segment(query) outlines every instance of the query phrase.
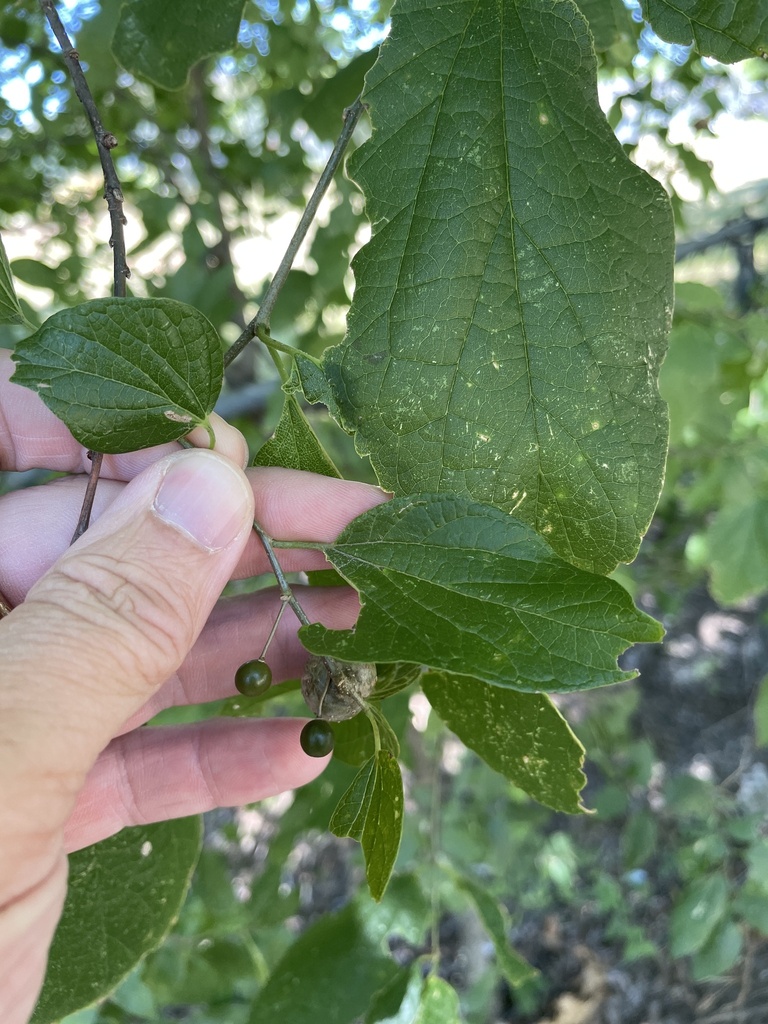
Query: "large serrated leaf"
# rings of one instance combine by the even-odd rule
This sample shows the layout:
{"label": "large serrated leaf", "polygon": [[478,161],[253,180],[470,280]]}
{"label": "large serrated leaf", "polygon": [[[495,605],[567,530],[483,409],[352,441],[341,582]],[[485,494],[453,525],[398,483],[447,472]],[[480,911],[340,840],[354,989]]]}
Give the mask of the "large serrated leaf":
{"label": "large serrated leaf", "polygon": [[366,876],[372,897],[377,901],[381,899],[391,876],[401,841],[403,825],[403,785],[399,764],[389,751],[379,750],[360,770],[333,813],[329,828],[338,837],[349,837],[361,843],[365,860]]}
{"label": "large serrated leaf", "polygon": [[26,322],[18,301],[13,283],[13,279],[2,237],[0,237],[0,323],[20,324]]}
{"label": "large serrated leaf", "polygon": [[[426,490],[464,494],[515,513],[545,535],[562,558],[604,573],[635,555],[659,497],[668,428],[656,381],[672,305],[673,228],[668,199],[660,186],[628,160],[597,105],[595,56],[586,22],[569,0],[400,0],[393,15],[392,32],[366,81],[374,136],[350,160],[350,172],[364,191],[374,236],[355,259],[356,286],[346,342],[326,353],[324,365],[342,425],[356,436],[357,450],[370,456],[382,485],[400,494]],[[296,367],[314,396],[323,397],[312,366]]]}
{"label": "large serrated leaf", "polygon": [[200,848],[203,831],[198,817],[122,830],[119,834],[70,856],[68,892],[63,914],[52,944],[45,982],[31,1024],[49,1024],[107,995],[149,951],[157,947],[173,923],[184,900]]}
{"label": "large serrated leaf", "polygon": [[468,677],[433,671],[425,674],[422,683],[425,695],[439,716],[465,745],[477,753],[485,762],[535,799],[556,810],[575,814],[584,810],[578,795],[587,781],[582,768],[585,750],[551,701],[545,694],[521,693],[482,682]]}
{"label": "large serrated leaf", "polygon": [[736,62],[753,56],[768,57],[768,8],[764,0],[656,0],[641,0],[643,15],[657,34],[667,41],[694,46],[699,53],[726,63]]}
{"label": "large serrated leaf", "polygon": [[385,955],[366,935],[360,924],[354,906],[350,905],[338,914],[324,916],[309,928],[290,946],[255,1000],[248,1024],[273,1024],[277,1021],[303,1024],[351,1024],[363,1015],[374,993],[392,979],[398,970],[393,960]]}
{"label": "large serrated leaf", "polygon": [[133,451],[175,440],[206,422],[219,394],[223,375],[223,358],[220,339],[210,322],[195,308],[171,299],[110,298],[90,301],[52,315],[35,334],[16,345],[13,357],[17,364],[12,380],[35,391],[86,448],[109,454]]}
{"label": "large serrated leaf", "polygon": [[245,0],[157,0],[129,0],[123,6],[112,44],[114,56],[129,71],[166,89],[175,90],[184,86],[191,68],[204,57],[225,52],[236,46]]}
{"label": "large serrated leaf", "polygon": [[560,559],[530,527],[495,508],[450,495],[421,495],[387,501],[354,520],[333,544],[319,545],[337,570],[359,591],[362,609],[355,629],[333,631],[317,623],[302,628],[299,635],[308,650],[350,661],[407,661],[465,675],[468,671],[485,682],[526,691],[570,691],[622,681],[635,675],[617,668],[616,657],[632,643],[660,641],[663,631],[658,623],[634,607],[627,592],[615,581],[582,571]]}

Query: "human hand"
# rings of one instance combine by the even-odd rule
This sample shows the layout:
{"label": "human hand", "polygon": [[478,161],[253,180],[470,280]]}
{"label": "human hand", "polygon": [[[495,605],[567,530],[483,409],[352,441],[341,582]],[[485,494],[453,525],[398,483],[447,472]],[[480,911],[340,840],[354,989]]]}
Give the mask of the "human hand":
{"label": "human hand", "polygon": [[[86,481],[80,474],[0,498],[0,591],[15,608],[0,624],[0,1020],[5,1024],[27,1022],[41,986],[49,945],[64,902],[67,870],[66,853],[106,837],[127,826],[197,813],[211,808],[251,802],[310,781],[327,762],[305,756],[298,741],[303,720],[213,720],[189,726],[140,729],[161,708],[232,696],[235,668],[259,654],[280,605],[274,589],[216,603],[227,580],[269,571],[266,558],[251,528],[255,516],[269,534],[288,540],[331,541],[348,521],[385,499],[375,487],[280,469],[241,470],[247,452],[242,436],[222,422],[217,429],[221,454],[178,450],[175,444],[127,456],[105,457],[90,530],[69,548]],[[13,368],[8,353],[0,353],[0,468],[12,471],[38,467],[83,474],[88,466],[84,451],[32,392],[7,382]],[[357,613],[357,595],[347,588],[296,588],[309,618],[338,629],[352,625]],[[305,658],[290,612],[284,616],[267,656],[276,681],[300,674]],[[280,555],[286,572],[324,567],[321,553],[289,550]]]}

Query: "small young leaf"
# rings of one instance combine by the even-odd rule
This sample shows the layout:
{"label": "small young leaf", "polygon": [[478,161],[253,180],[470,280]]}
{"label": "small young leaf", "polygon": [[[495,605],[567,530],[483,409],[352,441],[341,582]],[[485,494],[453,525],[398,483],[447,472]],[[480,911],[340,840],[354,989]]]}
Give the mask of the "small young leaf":
{"label": "small young leaf", "polygon": [[461,1024],[461,1017],[459,999],[457,992],[449,983],[435,975],[429,975],[424,982],[418,1012],[412,1024]]}
{"label": "small young leaf", "polygon": [[267,441],[255,455],[252,465],[257,466],[277,466],[311,472],[338,478],[340,474],[313,431],[295,397],[289,393],[286,397],[282,413],[272,438]]}
{"label": "small young leaf", "polygon": [[532,692],[578,690],[632,678],[634,674],[617,668],[616,658],[630,643],[658,641],[664,633],[658,623],[634,607],[627,592],[616,582],[580,570],[560,559],[530,527],[495,508],[450,495],[425,495],[394,499],[354,519],[334,543],[321,546],[330,562],[360,593],[362,609],[355,629],[334,631],[316,623],[301,629],[300,636],[308,650],[348,661],[406,661],[475,677],[496,685]]}
{"label": "small young leaf", "polygon": [[235,48],[245,0],[216,0],[215,4],[204,0],[129,0],[123,7],[112,45],[114,56],[127,70],[166,89],[173,90],[183,88],[192,67],[204,57]]}
{"label": "small young leaf", "polygon": [[86,448],[109,454],[133,451],[182,438],[199,424],[205,424],[218,396],[223,376],[223,359],[220,339],[210,322],[195,308],[171,299],[110,298],[90,301],[52,315],[34,335],[17,344],[13,357],[18,366],[11,380],[34,390]]}
{"label": "small young leaf", "polygon": [[362,845],[369,888],[374,899],[380,900],[390,878],[399,849],[403,825],[403,791],[402,778],[398,761],[387,751],[381,750],[363,766],[342,798],[332,816],[329,828],[336,836],[353,838]]}
{"label": "small young leaf", "polygon": [[329,829],[337,836],[351,838],[358,842],[362,841],[366,820],[373,798],[373,793],[377,783],[377,759],[373,755],[363,766],[355,777],[351,785],[341,798],[331,818]]}
{"label": "small young leaf", "polygon": [[70,858],[68,897],[51,948],[45,982],[31,1024],[49,1024],[107,995],[147,953],[157,947],[175,920],[184,899],[200,849],[202,834],[200,818],[191,818],[127,829],[100,843],[73,854]]}
{"label": "small young leaf", "polygon": [[272,1024],[280,1020],[296,1024],[351,1024],[364,1014],[373,993],[385,986],[398,972],[396,964],[369,939],[360,925],[354,905],[350,905],[337,914],[327,915],[311,926],[290,946],[254,1002],[248,1024]]}
{"label": "small young leaf", "polygon": [[375,744],[371,722],[366,714],[360,714],[346,721],[331,723],[334,734],[333,757],[345,763],[357,767],[371,760],[375,752]]}
{"label": "small young leaf", "polygon": [[546,695],[522,693],[487,684],[477,679],[432,670],[424,675],[422,684],[425,695],[439,716],[465,745],[477,753],[485,762],[535,799],[555,810],[576,813],[584,811],[578,794],[587,781],[583,771],[584,749],[558,710]]}
{"label": "small young leaf", "polygon": [[497,965],[509,984],[514,988],[527,982],[537,976],[538,971],[525,961],[510,945],[508,939],[509,924],[507,911],[475,881],[464,875],[456,875],[455,880],[458,887],[473,901],[481,920],[496,949]]}
{"label": "small young leaf", "polygon": [[16,295],[11,272],[2,237],[0,237],[0,323],[23,324],[25,320]]}
{"label": "small young leaf", "polygon": [[422,672],[422,666],[401,662],[377,665],[377,681],[375,689],[370,698],[375,702],[397,694],[413,685],[419,678]]}
{"label": "small young leaf", "polygon": [[330,382],[323,369],[317,361],[299,352],[294,358],[290,377],[284,387],[287,392],[291,393],[300,390],[310,404],[324,404],[333,418],[340,423],[341,415]]}

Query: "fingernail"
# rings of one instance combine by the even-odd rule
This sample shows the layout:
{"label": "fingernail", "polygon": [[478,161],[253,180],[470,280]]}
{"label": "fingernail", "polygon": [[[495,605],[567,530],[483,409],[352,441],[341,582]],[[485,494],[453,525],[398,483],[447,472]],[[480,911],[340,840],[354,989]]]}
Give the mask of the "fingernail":
{"label": "fingernail", "polygon": [[158,518],[184,533],[199,545],[210,551],[219,550],[229,545],[243,530],[250,507],[250,496],[247,482],[243,474],[227,460],[212,453],[203,451],[187,451],[172,458],[153,503],[153,512]]}

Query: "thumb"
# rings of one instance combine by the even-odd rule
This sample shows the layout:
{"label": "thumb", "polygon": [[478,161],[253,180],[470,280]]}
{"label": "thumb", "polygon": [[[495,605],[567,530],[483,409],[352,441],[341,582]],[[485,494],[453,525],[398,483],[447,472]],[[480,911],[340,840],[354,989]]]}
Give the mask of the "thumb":
{"label": "thumb", "polygon": [[238,561],[252,530],[253,494],[243,470],[213,452],[190,450],[161,459],[130,482],[115,502],[31,589],[25,602],[0,623],[0,753],[0,773],[20,780],[28,793],[35,780],[56,780],[60,797],[77,791],[96,757],[125,722],[182,663]]}

